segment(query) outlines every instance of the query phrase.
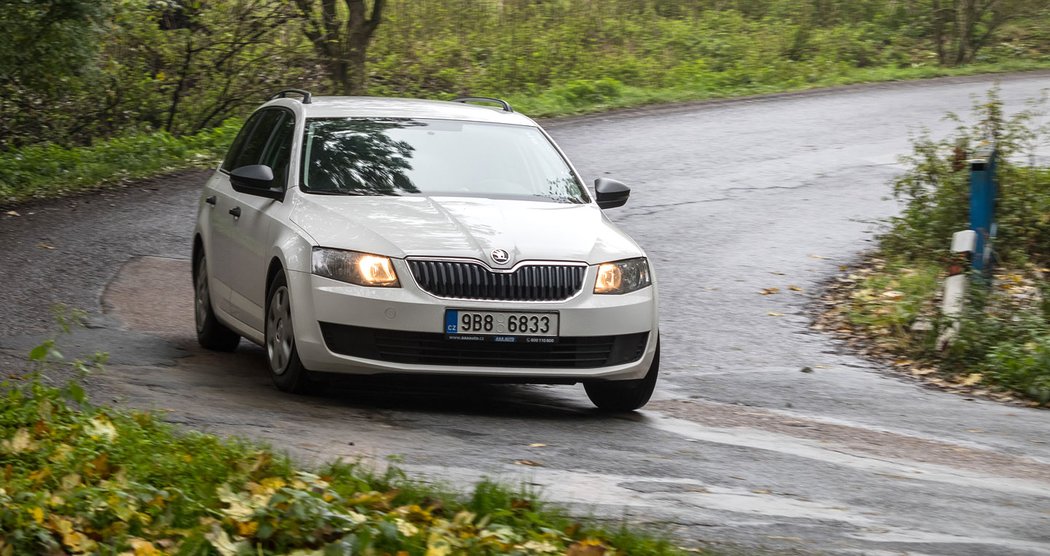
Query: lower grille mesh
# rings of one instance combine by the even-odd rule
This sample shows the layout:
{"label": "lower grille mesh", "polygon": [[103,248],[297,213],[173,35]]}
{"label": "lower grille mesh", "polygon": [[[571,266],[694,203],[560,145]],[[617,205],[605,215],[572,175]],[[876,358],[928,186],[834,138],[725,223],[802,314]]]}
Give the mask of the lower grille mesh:
{"label": "lower grille mesh", "polygon": [[482,342],[447,340],[443,334],[387,330],[326,323],[320,323],[325,343],[331,351],[339,354],[387,362],[452,366],[473,366],[523,368],[596,368],[628,363],[640,359],[645,352],[649,332],[620,335],[591,337],[561,337],[555,344]]}

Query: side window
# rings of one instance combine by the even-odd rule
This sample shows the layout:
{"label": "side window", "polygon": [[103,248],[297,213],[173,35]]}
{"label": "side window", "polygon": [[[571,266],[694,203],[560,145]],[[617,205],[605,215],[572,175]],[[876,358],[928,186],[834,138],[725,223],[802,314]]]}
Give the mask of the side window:
{"label": "side window", "polygon": [[252,128],[258,123],[261,115],[255,115],[248,120],[241,128],[227,152],[220,169],[230,171],[235,168],[234,161],[238,156],[242,149],[246,140],[251,133]]}
{"label": "side window", "polygon": [[294,115],[285,111],[281,120],[277,124],[261,163],[272,167],[276,184],[285,185],[288,174],[295,124]]}
{"label": "side window", "polygon": [[[283,111],[270,109],[263,111],[252,117],[238,136],[235,143],[223,165],[223,169],[231,170],[248,165],[259,164],[261,160],[274,127],[283,116]],[[246,136],[242,142],[242,135]]]}

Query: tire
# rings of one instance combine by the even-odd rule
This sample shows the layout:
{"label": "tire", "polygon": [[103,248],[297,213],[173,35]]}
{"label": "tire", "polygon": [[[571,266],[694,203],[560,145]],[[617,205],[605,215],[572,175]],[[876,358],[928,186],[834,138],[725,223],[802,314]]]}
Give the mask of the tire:
{"label": "tire", "polygon": [[271,282],[267,290],[266,316],[264,338],[268,364],[274,385],[280,390],[292,393],[307,393],[312,385],[310,373],[303,365],[298,355],[292,323],[290,297],[284,273],[279,273]]}
{"label": "tire", "polygon": [[641,379],[622,381],[589,382],[584,385],[588,397],[595,406],[604,411],[621,412],[634,411],[644,406],[650,399],[655,388],[659,372],[660,346],[658,337],[655,355],[647,374]]}
{"label": "tire", "polygon": [[218,321],[211,303],[206,260],[203,254],[196,261],[194,276],[194,303],[197,338],[200,345],[209,350],[225,352],[231,352],[236,349],[240,341],[240,336]]}

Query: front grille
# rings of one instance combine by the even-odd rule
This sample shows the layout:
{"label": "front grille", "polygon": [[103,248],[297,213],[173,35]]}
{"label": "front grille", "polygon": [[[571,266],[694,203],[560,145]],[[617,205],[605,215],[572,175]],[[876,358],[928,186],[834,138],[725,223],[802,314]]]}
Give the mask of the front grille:
{"label": "front grille", "polygon": [[596,368],[617,365],[639,360],[645,352],[649,332],[620,335],[591,337],[562,337],[554,344],[532,343],[503,343],[484,341],[467,341],[447,340],[443,334],[387,330],[326,323],[319,323],[328,349],[337,354],[395,363],[441,365],[446,366],[528,368]]}
{"label": "front grille", "polygon": [[438,297],[465,299],[511,301],[561,301],[574,297],[582,287],[587,267],[580,265],[535,264],[523,266],[512,272],[494,272],[480,263],[452,261],[410,260],[408,262],[416,282],[422,289]]}

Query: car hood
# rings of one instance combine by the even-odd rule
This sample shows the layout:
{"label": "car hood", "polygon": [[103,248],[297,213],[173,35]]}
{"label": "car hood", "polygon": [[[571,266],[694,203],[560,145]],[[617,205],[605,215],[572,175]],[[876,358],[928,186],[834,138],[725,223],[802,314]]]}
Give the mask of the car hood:
{"label": "car hood", "polygon": [[[536,201],[502,200],[462,197],[392,196],[330,196],[299,193],[293,197],[290,218],[320,246],[361,251],[401,258],[409,256],[456,257],[479,259],[493,266],[506,267],[525,260],[580,261],[594,264],[644,255],[637,244],[608,220],[597,206]],[[495,265],[489,255],[496,249],[506,250],[511,259],[502,265]]]}

